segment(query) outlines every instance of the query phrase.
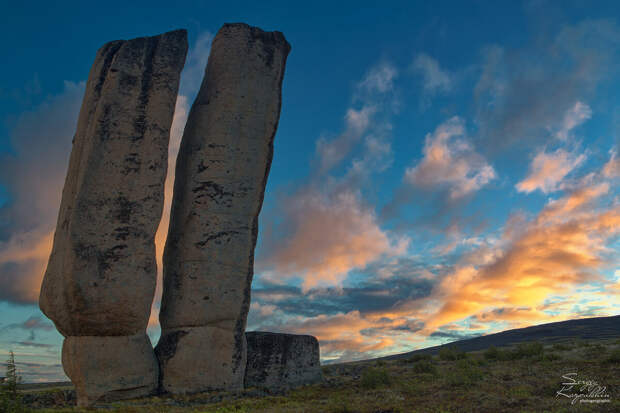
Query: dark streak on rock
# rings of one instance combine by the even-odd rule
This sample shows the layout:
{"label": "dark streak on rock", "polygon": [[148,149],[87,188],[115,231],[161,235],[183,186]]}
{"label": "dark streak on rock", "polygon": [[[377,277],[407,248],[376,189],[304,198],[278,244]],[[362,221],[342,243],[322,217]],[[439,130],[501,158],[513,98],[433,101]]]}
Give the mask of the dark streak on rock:
{"label": "dark streak on rock", "polygon": [[149,93],[152,87],[153,71],[153,64],[154,56],[160,41],[160,37],[150,37],[145,39],[146,45],[144,55],[140,94],[139,93],[137,108],[136,106],[137,114],[134,123],[134,134],[131,141],[135,142],[143,139],[146,131],[147,125],[146,115],[149,103]]}
{"label": "dark streak on rock", "polygon": [[218,245],[222,242],[218,242],[219,239],[226,236],[232,236],[230,235],[241,234],[237,231],[221,231],[217,233],[209,236],[203,240],[194,244],[200,248],[205,246],[205,245],[211,241],[215,241]]}
{"label": "dark streak on rock", "polygon": [[118,220],[123,224],[127,224],[130,222],[133,211],[134,212],[136,206],[138,206],[138,203],[129,201],[125,196],[119,196],[114,200],[115,206],[113,213],[113,217]]}
{"label": "dark streak on rock", "polygon": [[118,51],[125,42],[121,40],[110,42],[104,45],[101,50],[101,54],[105,56],[104,60],[97,82],[94,86],[94,91],[96,95],[100,95],[100,93],[106,78],[111,65]]}
{"label": "dark streak on rock", "polygon": [[164,364],[176,354],[177,345],[181,338],[188,334],[188,331],[178,330],[173,332],[167,333],[162,336],[154,350],[158,360],[160,372],[159,379],[159,393],[164,393],[165,391],[163,387],[163,376],[161,373],[163,370]]}
{"label": "dark streak on rock", "polygon": [[207,196],[218,204],[226,198],[227,198],[226,206],[230,207],[232,203],[232,198],[235,194],[231,192],[225,191],[223,187],[217,183],[212,181],[206,181],[201,183],[192,189],[193,194],[199,193],[198,194],[195,199],[199,199],[205,196]]}
{"label": "dark streak on rock", "polygon": [[204,165],[204,164],[203,160],[201,160],[198,166],[197,172],[200,173],[208,169],[208,167]]}
{"label": "dark streak on rock", "polygon": [[141,164],[141,161],[138,153],[130,153],[125,157],[124,162],[124,167],[121,172],[123,175],[127,175],[132,172],[139,172]]}

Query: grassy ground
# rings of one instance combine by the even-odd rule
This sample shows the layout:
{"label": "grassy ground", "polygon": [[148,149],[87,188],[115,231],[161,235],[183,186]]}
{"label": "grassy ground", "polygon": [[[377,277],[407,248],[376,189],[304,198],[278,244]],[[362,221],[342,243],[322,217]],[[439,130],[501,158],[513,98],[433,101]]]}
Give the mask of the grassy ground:
{"label": "grassy ground", "polygon": [[[620,340],[577,341],[573,340],[552,344],[528,343],[509,348],[490,348],[484,351],[463,353],[455,349],[443,349],[437,356],[417,355],[408,359],[351,363],[323,367],[325,380],[323,384],[303,387],[281,395],[267,395],[253,388],[241,393],[205,393],[183,396],[164,396],[105,404],[98,407],[110,412],[191,412],[234,413],[257,412],[383,412],[620,412]],[[577,373],[573,380],[589,381],[592,390],[598,390],[599,399],[609,399],[609,403],[583,403],[578,399],[572,406],[570,398],[557,394],[570,379],[561,377],[570,373]],[[58,394],[58,407],[36,411],[53,413],[85,411],[74,407],[62,407],[62,390],[55,390]],[[569,386],[563,393],[588,393],[584,386]],[[48,399],[53,399],[53,391],[48,391]]]}

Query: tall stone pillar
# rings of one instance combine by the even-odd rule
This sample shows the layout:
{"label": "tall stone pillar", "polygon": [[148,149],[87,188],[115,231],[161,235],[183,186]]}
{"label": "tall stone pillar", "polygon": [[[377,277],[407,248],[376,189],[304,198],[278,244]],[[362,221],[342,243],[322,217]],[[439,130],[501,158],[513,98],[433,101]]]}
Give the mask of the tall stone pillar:
{"label": "tall stone pillar", "polygon": [[80,407],[95,401],[142,396],[156,391],[158,383],[158,365],[146,331],[156,283],[156,267],[154,237],[162,215],[169,137],[181,73],[187,51],[187,34],[184,29],[156,36],[107,43],[98,52],[90,72],[71,153],[52,250],[40,293],[39,306],[65,337],[62,353],[63,368],[75,385]]}
{"label": "tall stone pillar", "polygon": [[156,349],[160,365],[162,390],[175,393],[194,392],[212,389],[238,389],[243,387],[246,358],[245,326],[250,300],[254,253],[258,229],[258,219],[273,152],[273,142],[281,108],[281,88],[286,60],[290,47],[281,32],[268,32],[243,24],[224,24],[214,39],[202,85],[188,117],[177,160],[170,226],[164,253],[164,287],[160,317],[162,336]]}

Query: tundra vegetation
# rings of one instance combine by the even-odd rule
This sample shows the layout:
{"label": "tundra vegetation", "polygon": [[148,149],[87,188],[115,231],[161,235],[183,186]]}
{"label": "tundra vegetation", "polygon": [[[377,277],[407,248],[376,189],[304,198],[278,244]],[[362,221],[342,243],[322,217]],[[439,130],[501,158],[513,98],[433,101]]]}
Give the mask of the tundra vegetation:
{"label": "tundra vegetation", "polygon": [[[271,393],[252,388],[236,392],[207,392],[188,395],[165,395],[96,405],[106,411],[122,413],[163,412],[245,413],[254,412],[360,412],[364,413],[393,412],[555,412],[620,412],[620,339],[576,340],[572,339],[552,342],[528,342],[512,346],[492,347],[477,352],[463,352],[455,347],[445,347],[437,354],[415,354],[406,359],[390,360],[375,360],[327,365],[323,367],[325,382],[278,393]],[[18,386],[24,410],[51,413],[88,411],[75,407],[71,392],[65,389],[28,389],[28,385]],[[570,398],[557,394],[566,380],[561,376],[576,372],[578,380],[595,381],[609,397],[607,403],[572,403]],[[580,390],[575,387],[563,393],[575,393]]]}

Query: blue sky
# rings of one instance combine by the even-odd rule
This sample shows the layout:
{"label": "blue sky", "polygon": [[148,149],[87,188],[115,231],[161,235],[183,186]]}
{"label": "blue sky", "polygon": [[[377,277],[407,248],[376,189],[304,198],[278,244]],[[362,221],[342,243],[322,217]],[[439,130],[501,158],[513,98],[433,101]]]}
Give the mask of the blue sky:
{"label": "blue sky", "polygon": [[[313,334],[320,338],[323,361],[350,360],[403,351],[503,329],[579,317],[619,314],[620,162],[618,156],[620,125],[620,26],[617,2],[524,2],[389,2],[377,7],[371,2],[316,2],[303,8],[286,2],[237,3],[183,2],[177,3],[106,2],[105,8],[88,2],[37,3],[0,5],[3,63],[0,78],[0,358],[14,349],[23,377],[29,381],[64,379],[59,355],[62,339],[35,304],[49,251],[75,125],[88,72],[97,49],[107,41],[156,34],[181,27],[189,30],[190,52],[184,69],[171,141],[172,161],[188,110],[201,81],[212,38],[223,23],[240,21],[269,30],[281,30],[291,45],[283,87],[283,105],[261,220],[253,293],[248,328]],[[148,331],[154,343],[158,338],[157,298]],[[158,247],[164,243],[163,229],[158,236]]]}

